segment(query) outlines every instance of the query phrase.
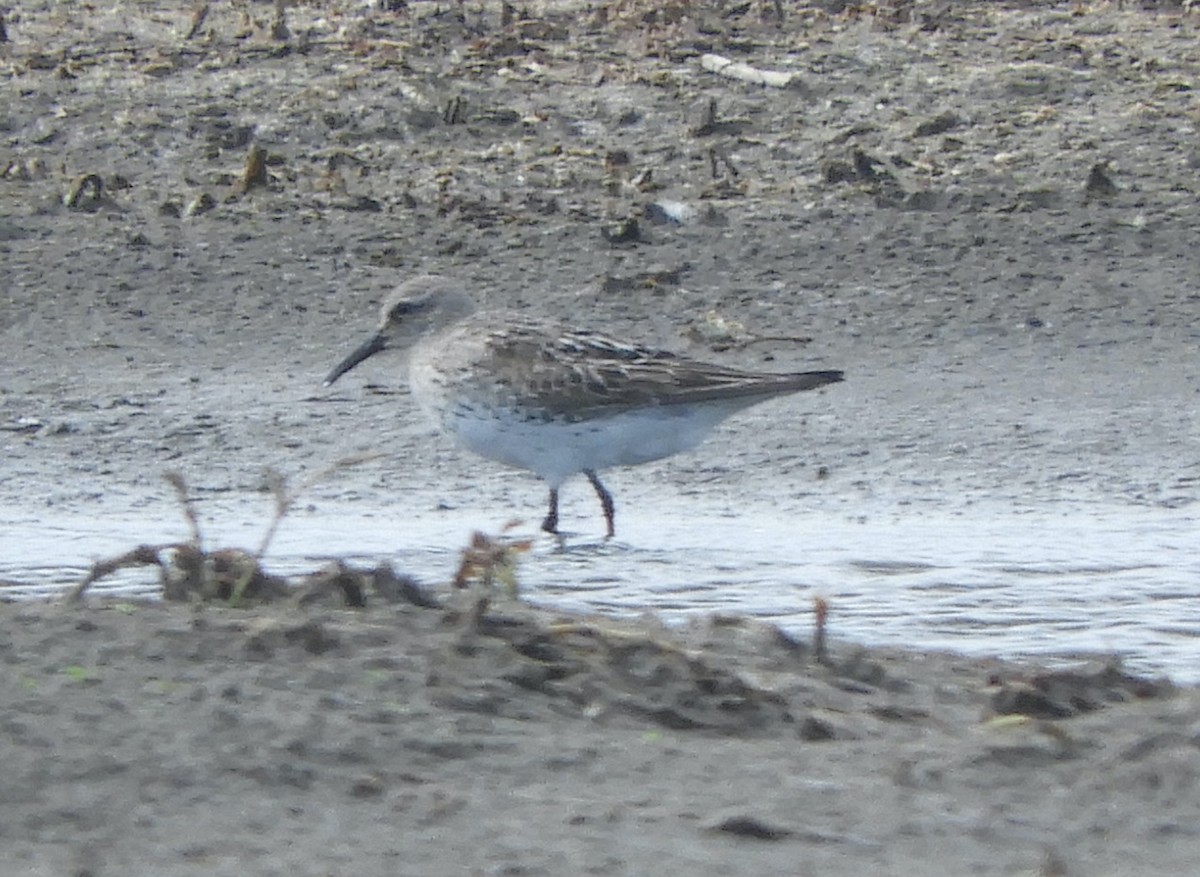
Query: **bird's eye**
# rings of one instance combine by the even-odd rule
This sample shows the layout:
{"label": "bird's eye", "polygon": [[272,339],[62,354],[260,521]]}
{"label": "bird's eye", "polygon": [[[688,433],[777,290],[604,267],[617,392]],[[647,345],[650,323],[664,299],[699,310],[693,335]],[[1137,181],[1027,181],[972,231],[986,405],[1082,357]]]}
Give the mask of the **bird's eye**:
{"label": "bird's eye", "polygon": [[393,320],[398,320],[414,313],[417,309],[416,303],[410,300],[403,300],[393,305],[389,312],[389,318]]}

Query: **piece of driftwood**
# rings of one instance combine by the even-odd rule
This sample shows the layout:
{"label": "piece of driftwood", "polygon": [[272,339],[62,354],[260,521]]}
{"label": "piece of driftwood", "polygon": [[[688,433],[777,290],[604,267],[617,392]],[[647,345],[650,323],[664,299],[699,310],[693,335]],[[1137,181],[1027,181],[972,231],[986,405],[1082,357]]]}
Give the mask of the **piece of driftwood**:
{"label": "piece of driftwood", "polygon": [[798,75],[793,73],[761,69],[742,62],[736,62],[723,56],[712,54],[703,54],[700,59],[702,69],[724,76],[746,82],[780,88],[789,87]]}

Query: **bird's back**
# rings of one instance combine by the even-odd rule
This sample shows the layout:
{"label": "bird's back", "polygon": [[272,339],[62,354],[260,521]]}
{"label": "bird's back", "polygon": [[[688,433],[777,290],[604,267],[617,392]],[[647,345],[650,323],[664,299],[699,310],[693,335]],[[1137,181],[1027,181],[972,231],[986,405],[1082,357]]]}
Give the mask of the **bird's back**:
{"label": "bird's back", "polygon": [[568,328],[509,315],[489,315],[481,313],[422,343],[412,362],[414,391],[441,394],[453,387],[456,394],[472,396],[481,403],[536,412],[539,417],[575,422],[606,417],[642,408],[726,402],[731,411],[780,395],[812,389],[844,379],[841,371],[816,371],[786,374],[756,373],[696,361],[662,350],[623,342],[601,333]]}

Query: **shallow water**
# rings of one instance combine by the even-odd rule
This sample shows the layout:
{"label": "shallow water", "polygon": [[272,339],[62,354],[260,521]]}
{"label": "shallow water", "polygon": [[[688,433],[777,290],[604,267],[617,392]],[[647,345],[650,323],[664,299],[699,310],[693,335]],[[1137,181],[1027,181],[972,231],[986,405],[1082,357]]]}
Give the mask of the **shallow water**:
{"label": "shallow water", "polygon": [[[619,526],[628,537],[607,544],[588,534],[568,536],[562,544],[542,536],[519,569],[523,595],[543,605],[627,614],[653,611],[669,623],[696,612],[735,611],[774,621],[799,636],[809,635],[814,596],[829,600],[831,636],[871,644],[907,646],[1003,656],[1119,653],[1134,670],[1167,673],[1179,681],[1200,682],[1200,555],[1194,511],[1076,506],[1068,510],[1025,512],[982,508],[938,517],[927,512],[851,519],[812,514],[782,521],[778,516],[690,512],[685,518],[636,507],[622,514]],[[446,581],[478,517],[467,512],[435,513],[400,522],[388,511],[367,514],[326,507],[293,514],[282,524],[265,562],[271,571],[290,575],[312,571],[331,558],[372,565],[382,559],[428,583]],[[36,598],[57,595],[76,583],[96,559],[118,555],[139,543],[165,543],[186,537],[181,524],[154,518],[66,516],[34,519],[10,515],[0,521],[5,537],[0,566],[0,598]],[[262,518],[243,509],[205,509],[215,524],[205,531],[213,546],[255,547],[262,535]],[[93,594],[125,599],[156,594],[156,572],[146,569],[125,571],[96,585]]]}

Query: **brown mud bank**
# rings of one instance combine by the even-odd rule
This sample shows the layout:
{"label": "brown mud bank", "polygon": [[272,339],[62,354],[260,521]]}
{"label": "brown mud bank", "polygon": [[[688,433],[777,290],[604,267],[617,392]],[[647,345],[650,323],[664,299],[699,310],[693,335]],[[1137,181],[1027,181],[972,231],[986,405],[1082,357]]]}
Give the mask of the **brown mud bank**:
{"label": "brown mud bank", "polygon": [[[845,368],[848,381],[817,410],[772,409],[691,456],[644,468],[623,496],[668,495],[775,518],[806,510],[869,522],[980,507],[1077,516],[1100,503],[1175,516],[1163,564],[1190,577],[1198,460],[1196,341],[1200,338],[1196,19],[1177,3],[606,4],[248,3],[66,4],[31,0],[0,9],[0,522],[128,511],[177,520],[160,473],[174,468],[240,513],[257,518],[265,465],[300,475],[384,446],[398,463],[356,469],[312,499],[327,518],[349,504],[414,516],[467,507],[490,523],[541,500],[440,445],[414,417],[397,372],[370,372],[368,390],[326,395],[319,382],[400,277],[427,270],[462,277],[497,307],[512,307],[762,369]],[[1103,664],[1065,672],[920,651],[856,650],[833,639],[831,664],[760,624],[721,617],[680,629],[561,615],[496,602],[492,606],[220,609],[137,603],[0,606],[0,872],[7,874],[746,874],[1192,874],[1199,859],[1198,694],[1134,680]],[[1088,592],[1071,607],[1087,620]]]}
{"label": "brown mud bank", "polygon": [[930,873],[1092,874],[1186,873],[1200,850],[1196,757],[1200,695],[1094,663],[1065,671],[931,653],[860,649],[834,640],[826,656],[764,624],[725,615],[699,619],[680,629],[547,612],[467,589],[423,607],[406,600],[352,611],[316,602],[241,609],[171,604],[3,605],[0,828],[5,874],[335,874],[566,874]]}

